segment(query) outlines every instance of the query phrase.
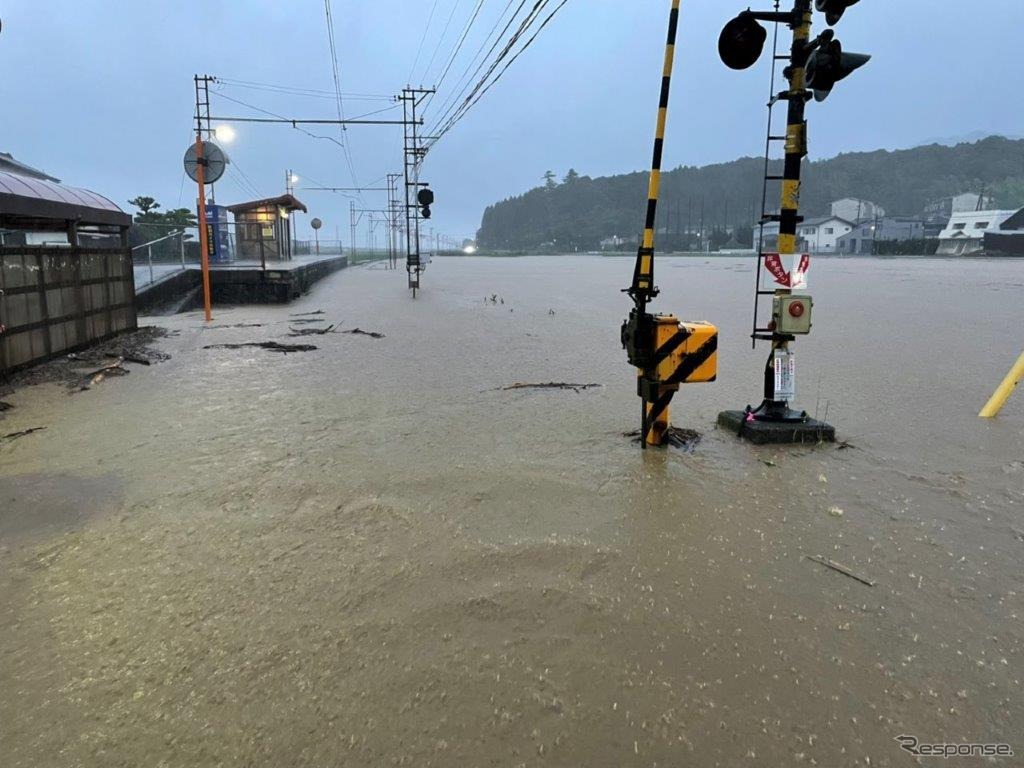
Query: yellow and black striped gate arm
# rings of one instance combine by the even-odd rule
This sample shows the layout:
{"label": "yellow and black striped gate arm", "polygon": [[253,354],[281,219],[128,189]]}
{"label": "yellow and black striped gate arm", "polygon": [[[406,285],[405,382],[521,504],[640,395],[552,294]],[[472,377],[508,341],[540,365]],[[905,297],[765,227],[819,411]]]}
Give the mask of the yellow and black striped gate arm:
{"label": "yellow and black striped gate arm", "polygon": [[660,188],[660,178],[672,73],[673,69],[679,16],[680,0],[672,0],[658,110],[652,165],[649,180],[647,209],[642,243],[638,252],[632,284],[628,292],[640,311],[644,311],[646,303],[657,295],[658,291],[654,284],[653,265],[656,217]]}

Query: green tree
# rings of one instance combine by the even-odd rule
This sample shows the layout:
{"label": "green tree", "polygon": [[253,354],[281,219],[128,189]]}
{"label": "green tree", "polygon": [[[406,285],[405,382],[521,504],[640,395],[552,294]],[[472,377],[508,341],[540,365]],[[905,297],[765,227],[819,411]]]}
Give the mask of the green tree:
{"label": "green tree", "polygon": [[159,223],[163,216],[158,210],[161,206],[153,197],[147,196],[138,196],[128,201],[129,204],[135,206],[140,211],[135,217],[136,223]]}
{"label": "green tree", "polygon": [[179,208],[166,211],[163,215],[163,223],[170,225],[175,225],[184,228],[191,228],[197,226],[197,218],[196,213],[187,208]]}
{"label": "green tree", "polygon": [[[953,146],[930,145],[907,150],[846,153],[830,159],[805,163],[801,216],[809,217],[828,215],[831,202],[848,196],[874,201],[893,215],[920,216],[929,203],[967,191],[985,189],[999,207],[1010,209],[1024,204],[1024,141],[993,137],[981,141]],[[646,171],[593,179],[580,178],[574,183],[559,184],[550,170],[537,188],[487,207],[477,237],[482,249],[529,250],[555,238],[577,244],[580,249],[596,249],[603,238],[635,232],[642,216],[647,189]],[[666,170],[661,177],[665,194],[682,205],[674,229],[696,232],[701,220],[701,200],[759,199],[764,182],[764,161],[760,158],[742,158],[736,161],[703,167],[685,166]],[[736,240],[747,244],[748,232],[737,227]],[[781,174],[781,162],[773,161],[768,168],[770,174]],[[777,205],[777,189],[771,189],[770,208]],[[710,235],[711,224],[705,225],[705,235]],[[711,210],[706,217],[713,220],[716,214]]]}
{"label": "green tree", "polygon": [[572,168],[570,168],[563,180],[563,184],[572,184],[579,180],[579,174]]}
{"label": "green tree", "polygon": [[997,209],[1014,210],[1024,207],[1024,178],[1006,178],[992,185],[988,194],[992,196],[994,205]]}

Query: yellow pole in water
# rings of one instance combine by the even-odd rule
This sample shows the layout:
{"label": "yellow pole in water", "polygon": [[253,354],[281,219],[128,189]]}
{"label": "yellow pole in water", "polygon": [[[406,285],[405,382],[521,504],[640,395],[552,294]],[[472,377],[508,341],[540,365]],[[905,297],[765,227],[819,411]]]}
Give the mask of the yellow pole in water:
{"label": "yellow pole in water", "polygon": [[979,418],[995,418],[999,413],[1013,392],[1017,385],[1024,377],[1024,353],[1022,353],[1011,370],[979,414]]}

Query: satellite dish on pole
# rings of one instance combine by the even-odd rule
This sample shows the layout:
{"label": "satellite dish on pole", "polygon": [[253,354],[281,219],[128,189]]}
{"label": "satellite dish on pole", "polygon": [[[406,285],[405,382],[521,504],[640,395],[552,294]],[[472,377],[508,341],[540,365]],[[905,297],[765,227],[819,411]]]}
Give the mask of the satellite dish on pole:
{"label": "satellite dish on pole", "polygon": [[[204,182],[208,184],[214,183],[222,177],[230,160],[222,148],[210,141],[202,142],[205,169]],[[198,182],[198,157],[195,144],[191,144],[185,154],[183,162],[185,171],[189,178]]]}
{"label": "satellite dish on pole", "polygon": [[313,218],[310,223],[310,225],[314,230],[318,230],[322,227],[323,223],[319,218]]}

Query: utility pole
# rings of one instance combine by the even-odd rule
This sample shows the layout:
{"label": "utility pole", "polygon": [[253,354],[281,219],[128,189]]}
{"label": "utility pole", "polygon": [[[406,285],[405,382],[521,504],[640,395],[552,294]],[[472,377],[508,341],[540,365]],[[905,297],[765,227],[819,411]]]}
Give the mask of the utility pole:
{"label": "utility pole", "polygon": [[701,201],[700,216],[699,233],[698,231],[699,239],[699,251],[703,253],[705,249],[705,203],[705,199],[702,194]]}
{"label": "utility pole", "polygon": [[421,143],[422,137],[418,132],[417,110],[425,98],[434,93],[434,89],[427,89],[406,87],[398,99],[402,102],[405,132],[404,140],[405,218],[408,285],[414,298],[419,287],[422,270],[420,247],[420,222],[421,216],[420,193],[426,186],[420,182],[419,177],[421,165],[426,152]]}
{"label": "utility pole", "polygon": [[202,76],[194,75],[196,103],[195,104],[198,200],[198,213],[200,256],[204,304],[204,313],[206,322],[212,321],[212,308],[209,259],[210,241],[207,220],[205,186],[205,178],[206,160],[204,156],[204,137],[209,138],[212,134],[210,115],[209,84],[214,78],[207,75]]}
{"label": "utility pole", "polygon": [[398,220],[398,209],[397,184],[402,175],[397,173],[387,173],[388,202],[389,218],[390,222],[389,229],[389,267],[394,270],[397,266],[397,242]]}
{"label": "utility pole", "polygon": [[356,253],[357,249],[356,238],[356,229],[357,225],[356,210],[356,206],[354,201],[350,201],[350,249],[349,266],[354,266],[357,258]]}
{"label": "utility pole", "polygon": [[[775,59],[789,58],[785,73],[788,89],[772,97],[769,108],[768,148],[773,140],[784,142],[785,154],[782,177],[765,174],[765,182],[781,181],[781,202],[779,215],[764,214],[762,223],[779,222],[778,254],[758,254],[758,298],[763,292],[772,296],[772,322],[766,329],[757,328],[756,303],[754,339],[771,343],[771,351],[764,373],[764,399],[759,407],[719,413],[719,424],[757,443],[781,443],[835,441],[835,428],[789,407],[789,402],[795,395],[795,360],[790,346],[798,335],[810,334],[813,299],[807,295],[794,295],[793,288],[804,288],[809,255],[798,256],[798,234],[802,160],[808,155],[806,106],[811,97],[823,102],[837,82],[868,62],[869,56],[844,52],[832,29],[811,40],[813,19],[812,0],[795,0],[791,11],[780,12],[778,0],[772,12],[743,11],[725,26],[718,43],[722,61],[731,69],[748,69],[761,57],[768,34],[759,21],[787,25],[792,31],[792,45],[788,58],[773,52],[773,84]],[[829,26],[837,25],[847,8],[859,0],[813,0],[817,10],[824,12]],[[784,136],[772,136],[771,109],[777,102],[787,103],[787,129]],[[771,292],[760,289],[762,264],[768,268],[778,284]],[[784,261],[792,262],[787,273]]]}

